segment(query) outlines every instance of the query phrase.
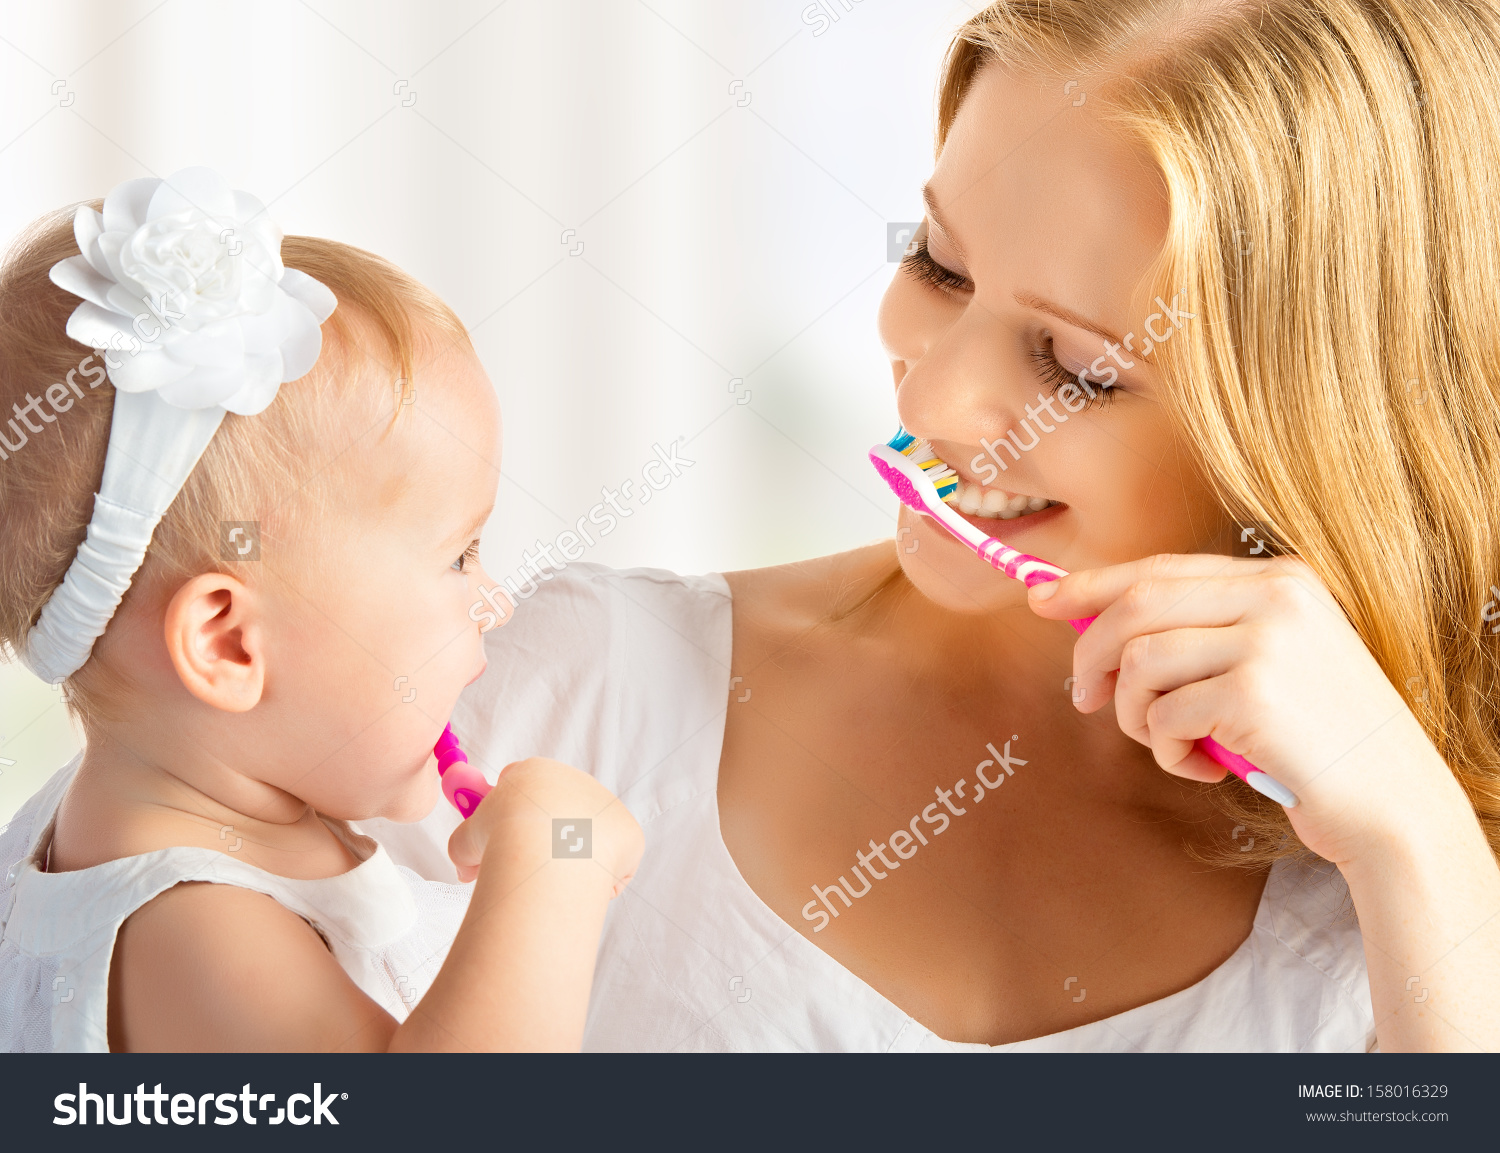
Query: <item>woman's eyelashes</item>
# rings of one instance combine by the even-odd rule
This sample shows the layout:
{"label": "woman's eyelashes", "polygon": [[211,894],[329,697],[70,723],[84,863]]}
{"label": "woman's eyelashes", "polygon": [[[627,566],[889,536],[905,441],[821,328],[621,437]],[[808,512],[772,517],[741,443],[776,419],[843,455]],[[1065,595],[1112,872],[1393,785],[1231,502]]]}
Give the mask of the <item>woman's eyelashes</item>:
{"label": "woman's eyelashes", "polygon": [[1084,400],[1084,407],[1098,406],[1102,407],[1112,402],[1117,386],[1090,379],[1088,373],[1074,374],[1062,365],[1055,356],[1051,341],[1048,339],[1046,348],[1033,348],[1029,356],[1037,366],[1038,374],[1043,383],[1049,385],[1053,394],[1071,383]]}
{"label": "woman's eyelashes", "polygon": [[478,552],[480,541],[476,538],[469,545],[451,567],[458,572],[468,573],[478,561]]}
{"label": "woman's eyelashes", "polygon": [[944,292],[972,291],[973,286],[969,278],[953,271],[938,263],[929,252],[927,238],[924,234],[917,242],[913,250],[905,256],[902,263],[910,273],[923,283]]}

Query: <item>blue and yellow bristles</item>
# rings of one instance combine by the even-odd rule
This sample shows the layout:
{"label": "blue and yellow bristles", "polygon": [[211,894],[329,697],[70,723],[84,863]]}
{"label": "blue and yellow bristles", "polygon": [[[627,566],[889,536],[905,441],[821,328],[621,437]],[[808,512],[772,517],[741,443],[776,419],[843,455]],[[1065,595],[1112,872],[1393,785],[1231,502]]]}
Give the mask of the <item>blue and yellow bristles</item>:
{"label": "blue and yellow bristles", "polygon": [[959,478],[955,471],[935,455],[929,442],[913,436],[899,427],[897,434],[888,442],[890,447],[912,459],[933,483],[941,500],[948,501],[950,497],[956,497],[959,485]]}

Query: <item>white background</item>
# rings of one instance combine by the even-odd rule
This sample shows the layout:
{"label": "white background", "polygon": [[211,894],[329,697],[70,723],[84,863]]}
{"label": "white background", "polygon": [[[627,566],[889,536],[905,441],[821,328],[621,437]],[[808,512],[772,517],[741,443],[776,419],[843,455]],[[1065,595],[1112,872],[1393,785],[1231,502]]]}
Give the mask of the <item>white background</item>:
{"label": "white background", "polygon": [[[931,170],[936,84],[948,38],[975,5],[926,0],[823,0],[841,19],[806,22],[809,0],[255,0],[78,0],[0,3],[0,235],[7,241],[41,213],[105,193],[119,181],[206,164],[266,202],[285,232],[333,237],[388,257],[439,292],[466,322],[500,397],[506,434],[497,511],[485,533],[482,559],[496,577],[517,571],[521,550],[564,529],[652,457],[652,445],[681,438],[693,467],[588,553],[587,561],[698,572],[768,565],[839,551],[891,533],[895,506],[864,457],[896,428],[890,369],[876,338],[875,311],[895,266],[887,262],[887,222],[921,219],[920,185]],[[79,747],[58,695],[13,664],[0,666],[0,822]]]}

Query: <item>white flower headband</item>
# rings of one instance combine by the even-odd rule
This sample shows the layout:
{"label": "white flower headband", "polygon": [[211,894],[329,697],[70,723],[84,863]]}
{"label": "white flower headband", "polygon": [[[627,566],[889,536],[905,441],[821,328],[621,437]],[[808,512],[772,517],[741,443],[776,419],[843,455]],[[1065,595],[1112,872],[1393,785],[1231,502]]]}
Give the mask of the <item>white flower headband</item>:
{"label": "white flower headband", "polygon": [[126,353],[117,359],[103,357],[116,392],[104,472],[85,540],[27,637],[21,657],[30,670],[50,683],[60,682],[85,664],[143,561],[154,530],[185,483],[227,412],[254,416],[270,405],[281,385],[309,373],[321,352],[321,325],[337,304],[324,284],[280,262],[281,232],[255,197],[231,189],[221,177],[207,168],[188,168],[166,178],[128,180],[109,192],[102,213],[80,206],[73,222],[81,255],[60,261],[49,270],[52,282],[83,300],[67,320],[66,335],[88,347]]}

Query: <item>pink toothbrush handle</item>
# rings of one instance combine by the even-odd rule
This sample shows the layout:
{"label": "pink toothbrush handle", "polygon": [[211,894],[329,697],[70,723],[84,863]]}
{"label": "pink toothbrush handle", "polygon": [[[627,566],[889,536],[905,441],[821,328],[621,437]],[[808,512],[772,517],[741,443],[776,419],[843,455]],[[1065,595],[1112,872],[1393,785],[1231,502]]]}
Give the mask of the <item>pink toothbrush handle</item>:
{"label": "pink toothbrush handle", "polygon": [[444,794],[465,819],[473,815],[479,804],[492,788],[479,770],[470,764],[449,725],[445,728],[434,748]]}
{"label": "pink toothbrush handle", "polygon": [[[1198,748],[1251,787],[1288,808],[1296,807],[1298,800],[1295,794],[1244,757],[1229,750],[1208,735],[1195,742]],[[1031,567],[1020,576],[1029,588],[1036,584],[1061,579],[1056,573]],[[1014,571],[1037,559],[1025,554],[1014,554],[1006,564],[995,564],[1014,577],[1018,574]],[[1070,620],[1077,632],[1083,633],[1097,617]]]}

